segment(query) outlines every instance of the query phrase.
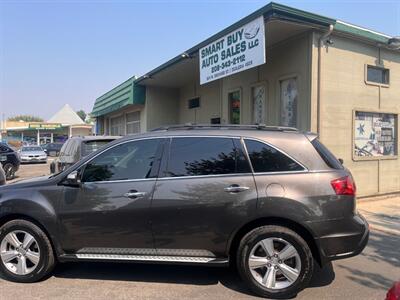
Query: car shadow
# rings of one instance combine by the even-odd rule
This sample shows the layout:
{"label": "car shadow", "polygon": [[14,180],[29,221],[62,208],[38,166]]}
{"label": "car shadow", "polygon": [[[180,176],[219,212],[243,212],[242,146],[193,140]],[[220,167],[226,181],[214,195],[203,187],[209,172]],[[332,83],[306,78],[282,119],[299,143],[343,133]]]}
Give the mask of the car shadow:
{"label": "car shadow", "polygon": [[[400,236],[398,236],[377,231],[372,231],[369,240],[367,247],[361,254],[361,256],[378,265],[387,264],[398,269],[400,268]],[[387,275],[379,267],[376,271],[366,270],[347,266],[339,262],[336,266],[349,272],[348,278],[360,285],[374,289],[386,290],[399,278],[394,278]]]}
{"label": "car shadow", "polygon": [[[83,262],[79,263],[67,263],[59,264],[56,268],[53,275],[57,278],[71,279],[102,280],[164,283],[194,285],[215,285],[220,284],[227,288],[243,294],[254,296],[254,295],[240,278],[236,270],[232,267],[227,268],[217,267],[191,266],[180,265],[152,264],[124,263],[98,262]],[[317,265],[309,286],[311,288],[329,285],[335,279],[335,275],[331,262],[322,268]]]}

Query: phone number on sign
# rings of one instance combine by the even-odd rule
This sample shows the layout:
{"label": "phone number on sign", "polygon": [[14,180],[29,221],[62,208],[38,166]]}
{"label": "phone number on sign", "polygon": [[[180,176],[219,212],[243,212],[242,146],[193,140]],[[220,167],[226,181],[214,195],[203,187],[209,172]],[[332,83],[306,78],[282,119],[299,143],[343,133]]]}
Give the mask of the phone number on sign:
{"label": "phone number on sign", "polygon": [[220,71],[224,69],[235,65],[241,63],[245,62],[245,55],[241,55],[241,56],[233,58],[233,59],[222,63],[213,67],[212,66],[211,73],[214,73]]}

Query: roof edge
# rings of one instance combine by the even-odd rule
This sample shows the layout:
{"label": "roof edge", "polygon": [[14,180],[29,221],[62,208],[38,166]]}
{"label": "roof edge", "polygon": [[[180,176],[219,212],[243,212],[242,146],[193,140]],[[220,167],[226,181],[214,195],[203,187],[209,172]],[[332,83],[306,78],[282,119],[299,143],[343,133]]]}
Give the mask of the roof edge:
{"label": "roof edge", "polygon": [[[289,16],[291,18],[302,22],[307,21],[321,26],[334,24],[337,20],[316,14],[294,8],[273,2],[270,3],[243,18],[231,25],[227,27],[191,48],[181,53],[187,53],[190,55],[196,52],[213,41],[218,39],[253,20],[260,16],[277,18],[281,17],[284,19]],[[139,83],[151,76],[184,59],[181,54],[180,54],[161,65],[141,76],[136,79],[134,83]]]}

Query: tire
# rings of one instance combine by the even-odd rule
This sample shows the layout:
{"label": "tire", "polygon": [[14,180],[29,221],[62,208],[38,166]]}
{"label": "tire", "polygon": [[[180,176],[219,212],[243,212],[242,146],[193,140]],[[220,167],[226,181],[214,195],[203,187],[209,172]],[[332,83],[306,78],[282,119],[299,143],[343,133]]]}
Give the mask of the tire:
{"label": "tire", "polygon": [[[289,298],[294,296],[308,285],[313,272],[313,257],[309,247],[305,240],[295,232],[285,227],[271,225],[256,228],[246,234],[241,241],[237,253],[237,265],[239,273],[242,278],[253,292],[260,296],[274,299]],[[264,249],[269,249],[270,254],[276,253],[270,257]],[[269,281],[265,278],[276,278]],[[289,257],[289,253],[294,255],[282,260],[286,257]],[[251,263],[254,268],[249,268]],[[294,247],[294,252],[290,246]],[[286,249],[285,253],[281,250]],[[250,254],[252,258],[250,263]],[[266,276],[268,274],[272,276]]]}
{"label": "tire", "polygon": [[11,180],[15,178],[15,167],[10,163],[6,163],[3,167],[6,177],[6,180]]}
{"label": "tire", "polygon": [[[26,283],[30,283],[39,281],[51,273],[55,264],[55,259],[52,246],[46,234],[36,225],[26,220],[19,219],[10,221],[3,225],[0,229],[0,271],[6,279],[15,282]],[[9,242],[10,236],[9,234],[14,234],[20,243],[25,241],[24,237],[29,235],[35,239],[28,248],[20,247],[16,248],[11,245],[16,243],[15,241],[11,243]],[[16,274],[21,257],[25,260],[25,274],[18,272],[21,274]],[[14,255],[18,252],[20,256],[13,259],[7,263],[7,259],[5,250]],[[34,252],[36,264],[28,258],[31,257]],[[17,251],[24,251],[25,254],[21,254]],[[24,248],[21,250],[15,251],[19,248]]]}

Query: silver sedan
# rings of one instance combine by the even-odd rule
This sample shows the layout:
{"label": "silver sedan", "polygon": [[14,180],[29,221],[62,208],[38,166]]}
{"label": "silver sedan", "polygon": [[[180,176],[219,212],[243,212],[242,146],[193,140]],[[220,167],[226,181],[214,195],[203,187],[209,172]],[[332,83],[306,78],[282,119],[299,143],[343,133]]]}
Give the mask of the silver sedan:
{"label": "silver sedan", "polygon": [[19,152],[21,160],[21,163],[32,163],[37,162],[46,163],[47,161],[47,155],[43,149],[39,146],[25,146],[21,148]]}

